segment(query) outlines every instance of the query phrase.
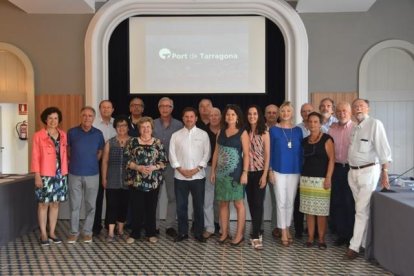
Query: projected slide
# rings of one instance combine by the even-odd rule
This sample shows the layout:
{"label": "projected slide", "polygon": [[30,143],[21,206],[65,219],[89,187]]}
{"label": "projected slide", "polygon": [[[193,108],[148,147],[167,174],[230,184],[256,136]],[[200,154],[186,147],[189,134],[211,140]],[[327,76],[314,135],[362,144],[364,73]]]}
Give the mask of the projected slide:
{"label": "projected slide", "polygon": [[236,17],[135,17],[130,19],[130,50],[130,92],[134,94],[199,93],[265,93],[265,19],[261,17]]}

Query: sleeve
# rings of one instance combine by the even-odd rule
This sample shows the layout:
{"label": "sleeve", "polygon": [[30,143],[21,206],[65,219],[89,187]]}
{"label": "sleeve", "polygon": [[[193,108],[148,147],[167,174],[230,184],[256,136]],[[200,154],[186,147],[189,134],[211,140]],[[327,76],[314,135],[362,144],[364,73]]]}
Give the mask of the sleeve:
{"label": "sleeve", "polygon": [[40,150],[40,139],[38,133],[35,133],[34,137],[33,138],[32,149],[31,168],[31,172],[36,173],[40,173]]}
{"label": "sleeve", "polygon": [[377,120],[375,125],[374,134],[374,146],[379,159],[380,164],[384,164],[387,163],[392,162],[391,149],[387,138],[385,129],[382,123],[383,122],[381,122]]}
{"label": "sleeve", "polygon": [[171,136],[169,150],[169,159],[171,167],[175,169],[175,168],[180,167],[180,162],[179,164],[178,159],[176,153],[176,141],[177,137],[176,132]]}
{"label": "sleeve", "polygon": [[203,141],[204,139],[203,148],[203,155],[202,159],[199,164],[200,167],[206,168],[207,166],[208,160],[209,162],[211,151],[210,144],[210,140],[208,135],[206,131],[202,131]]}
{"label": "sleeve", "polygon": [[156,162],[157,164],[161,163],[165,165],[168,161],[167,154],[165,150],[164,146],[159,138],[158,140],[157,138],[157,146],[159,154],[158,155]]}

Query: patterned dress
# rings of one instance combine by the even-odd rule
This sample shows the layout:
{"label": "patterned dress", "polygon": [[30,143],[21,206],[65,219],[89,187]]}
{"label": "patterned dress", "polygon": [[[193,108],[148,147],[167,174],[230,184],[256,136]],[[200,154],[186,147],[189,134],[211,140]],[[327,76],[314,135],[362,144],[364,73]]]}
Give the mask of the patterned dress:
{"label": "patterned dress", "polygon": [[241,136],[244,130],[241,130],[235,134],[229,137],[227,137],[224,130],[220,132],[217,140],[218,148],[218,157],[216,173],[215,194],[216,200],[223,201],[230,201],[244,199],[244,186],[240,184],[240,179],[242,172],[243,161],[242,154],[242,147]]}
{"label": "patterned dress", "polygon": [[[162,143],[161,143],[160,139],[154,138],[152,145],[146,145],[140,144],[138,138],[135,137],[130,139],[130,141],[124,149],[124,157],[128,164],[132,161],[138,165],[150,166],[153,165],[162,164],[162,168],[167,162],[167,156]],[[126,172],[126,181],[129,186],[145,192],[157,189],[164,181],[164,178],[162,173],[162,169],[158,170],[154,170],[151,174],[145,175],[135,170],[127,169]]]}
{"label": "patterned dress", "polygon": [[318,142],[314,144],[310,144],[308,141],[309,137],[304,138],[302,143],[304,155],[304,162],[302,174],[300,178],[300,212],[311,215],[322,216],[328,216],[329,214],[331,189],[324,189],[323,185],[328,166],[329,160],[325,147],[326,140],[333,140],[328,134],[322,134],[322,136]]}
{"label": "patterned dress", "polygon": [[63,176],[61,173],[60,150],[60,136],[56,140],[49,135],[53,142],[55,146],[56,156],[56,172],[55,176],[41,176],[43,187],[35,189],[35,194],[38,202],[46,203],[53,202],[59,202],[66,201],[67,197],[67,175]]}

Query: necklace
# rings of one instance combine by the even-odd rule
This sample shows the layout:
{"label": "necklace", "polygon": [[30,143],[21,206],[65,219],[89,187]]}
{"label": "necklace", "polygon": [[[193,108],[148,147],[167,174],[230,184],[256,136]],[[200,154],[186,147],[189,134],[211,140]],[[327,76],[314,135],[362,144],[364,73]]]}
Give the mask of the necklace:
{"label": "necklace", "polygon": [[288,138],[283,127],[281,127],[284,135],[287,142],[287,146],[290,150],[292,147],[292,142],[293,132],[293,128],[290,128],[291,132],[290,138],[288,140]]}
{"label": "necklace", "polygon": [[152,137],[151,137],[147,139],[143,139],[141,136],[140,139],[142,142],[146,143],[152,140]]}
{"label": "necklace", "polygon": [[308,142],[312,144],[316,143],[320,138],[322,136],[322,132],[320,132],[315,139],[310,139],[313,137],[309,136]]}

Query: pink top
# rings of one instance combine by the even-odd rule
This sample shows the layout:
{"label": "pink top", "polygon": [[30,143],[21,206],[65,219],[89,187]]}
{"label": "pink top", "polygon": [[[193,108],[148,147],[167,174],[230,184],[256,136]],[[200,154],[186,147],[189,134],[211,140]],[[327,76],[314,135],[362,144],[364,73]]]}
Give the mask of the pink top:
{"label": "pink top", "polygon": [[332,137],[334,141],[335,153],[335,162],[344,164],[348,162],[347,160],[348,158],[348,149],[350,144],[351,138],[351,132],[353,128],[353,124],[352,120],[349,120],[345,125],[341,125],[338,123],[333,123],[329,129],[328,134]]}
{"label": "pink top", "polygon": [[[31,172],[38,173],[42,176],[56,176],[56,153],[55,146],[52,140],[45,129],[42,129],[34,134],[33,141],[32,151],[31,168]],[[62,175],[68,175],[67,143],[67,137],[66,133],[59,129],[58,130],[60,138],[60,148],[61,170]]]}
{"label": "pink top", "polygon": [[249,154],[249,171],[260,171],[264,170],[264,143],[261,135],[255,134],[254,135],[251,131],[249,134],[250,141]]}

